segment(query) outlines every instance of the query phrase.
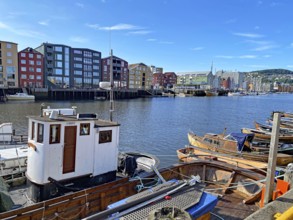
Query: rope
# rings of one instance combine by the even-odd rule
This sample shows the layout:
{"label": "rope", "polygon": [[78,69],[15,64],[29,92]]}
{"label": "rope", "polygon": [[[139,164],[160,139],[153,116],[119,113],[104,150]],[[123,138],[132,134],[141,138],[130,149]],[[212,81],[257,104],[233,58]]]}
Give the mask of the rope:
{"label": "rope", "polygon": [[225,219],[220,216],[214,213],[210,212],[211,214],[222,220],[223,220]]}

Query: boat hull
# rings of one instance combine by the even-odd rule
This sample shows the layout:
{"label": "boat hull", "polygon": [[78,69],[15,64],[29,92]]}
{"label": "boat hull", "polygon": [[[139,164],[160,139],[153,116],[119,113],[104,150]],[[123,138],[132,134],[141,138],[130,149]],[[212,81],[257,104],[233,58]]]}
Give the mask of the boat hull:
{"label": "boat hull", "polygon": [[[268,162],[268,158],[269,156],[268,152],[236,152],[238,151],[232,149],[225,145],[217,146],[204,142],[202,137],[200,137],[194,134],[188,133],[188,139],[190,144],[197,147],[210,150],[216,152],[227,154],[233,156],[255,161]],[[277,155],[277,165],[282,166],[286,165],[289,163],[293,162],[293,156],[285,154],[279,153]]]}

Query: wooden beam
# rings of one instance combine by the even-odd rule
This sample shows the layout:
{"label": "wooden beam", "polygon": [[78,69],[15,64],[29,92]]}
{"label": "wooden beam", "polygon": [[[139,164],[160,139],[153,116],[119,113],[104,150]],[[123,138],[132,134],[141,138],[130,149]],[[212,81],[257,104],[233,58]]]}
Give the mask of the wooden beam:
{"label": "wooden beam", "polygon": [[277,154],[279,138],[280,117],[280,113],[274,113],[272,131],[270,145],[270,149],[268,163],[268,167],[266,180],[266,184],[264,201],[264,205],[268,204],[271,201],[274,188],[274,181],[276,166]]}

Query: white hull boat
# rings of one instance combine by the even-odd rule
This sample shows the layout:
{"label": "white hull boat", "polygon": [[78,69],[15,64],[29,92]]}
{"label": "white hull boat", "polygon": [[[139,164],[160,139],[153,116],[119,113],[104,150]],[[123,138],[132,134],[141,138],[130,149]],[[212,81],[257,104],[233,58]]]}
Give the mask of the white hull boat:
{"label": "white hull boat", "polygon": [[33,95],[29,95],[25,93],[17,93],[13,95],[6,95],[7,99],[10,100],[35,100],[35,96]]}

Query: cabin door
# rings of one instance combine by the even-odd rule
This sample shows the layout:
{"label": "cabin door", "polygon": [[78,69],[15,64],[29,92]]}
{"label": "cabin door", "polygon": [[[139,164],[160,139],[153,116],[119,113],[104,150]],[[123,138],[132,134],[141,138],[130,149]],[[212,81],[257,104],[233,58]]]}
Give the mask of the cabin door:
{"label": "cabin door", "polygon": [[76,135],[77,127],[75,126],[65,126],[64,141],[63,163],[63,173],[67,173],[76,171],[75,170],[76,146]]}

